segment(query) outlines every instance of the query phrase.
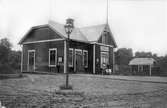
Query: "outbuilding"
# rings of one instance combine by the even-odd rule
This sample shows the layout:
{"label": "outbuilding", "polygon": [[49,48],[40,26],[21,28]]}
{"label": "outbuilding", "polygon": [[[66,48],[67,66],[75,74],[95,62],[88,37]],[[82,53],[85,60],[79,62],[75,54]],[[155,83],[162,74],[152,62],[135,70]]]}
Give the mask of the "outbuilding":
{"label": "outbuilding", "polygon": [[[22,47],[22,58],[21,71],[24,72],[56,72],[65,73],[65,66],[66,62],[67,62],[65,57],[66,53],[66,44],[67,34],[66,34],[64,29],[64,25],[56,22],[54,21],[49,21],[48,24],[43,25],[39,26],[35,26],[30,29],[20,41],[19,43]],[[98,25],[80,28],[75,27],[72,32],[70,36],[69,52],[68,65],[70,68],[70,72],[75,73],[90,73],[94,74],[101,73],[101,69],[108,66],[111,69],[113,73],[114,69],[114,50],[117,46],[115,40],[108,24],[100,24],[102,25]]]}
{"label": "outbuilding", "polygon": [[152,73],[152,68],[154,67],[155,61],[153,58],[133,58],[129,63],[131,70],[131,71],[133,74],[142,75],[150,75],[151,77]]}

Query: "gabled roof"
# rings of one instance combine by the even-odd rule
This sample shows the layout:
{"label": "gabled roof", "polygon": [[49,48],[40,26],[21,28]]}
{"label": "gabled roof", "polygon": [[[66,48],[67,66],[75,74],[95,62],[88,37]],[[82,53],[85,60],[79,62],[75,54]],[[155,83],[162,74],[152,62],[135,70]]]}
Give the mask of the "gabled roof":
{"label": "gabled roof", "polygon": [[[67,38],[67,34],[65,33],[64,26],[63,24],[59,24],[59,23],[53,21],[49,21],[49,26],[53,29],[54,29],[55,32],[57,32],[63,37]],[[83,41],[88,41],[86,37],[80,32],[79,28],[74,28],[70,36],[70,40],[71,39]]]}
{"label": "gabled roof", "polygon": [[155,61],[153,58],[136,58],[132,59],[129,63],[129,65],[153,65]]}
{"label": "gabled roof", "polygon": [[80,28],[80,30],[88,40],[89,41],[97,41],[100,36],[104,30],[106,25],[107,24],[100,24],[102,25],[97,25],[86,27]]}
{"label": "gabled roof", "polygon": [[[94,42],[98,41],[98,40],[100,37],[102,33],[105,29],[108,29],[109,33],[110,32],[112,39],[113,40],[115,45],[113,46],[115,47],[117,46],[115,41],[113,37],[109,27],[108,24],[100,24],[102,25],[97,25],[86,27],[81,28],[77,28],[75,27],[72,32],[70,36],[70,39],[76,40],[84,42]],[[48,24],[41,26],[36,26],[31,28],[21,40],[19,43],[20,44],[22,44],[26,38],[26,37],[31,30],[41,28],[39,27],[44,27],[48,26],[63,38],[67,38],[67,34],[66,34],[64,29],[64,25],[51,20],[48,23]]]}
{"label": "gabled roof", "polygon": [[49,26],[46,24],[44,25],[42,25],[31,27],[25,34],[21,39],[19,42],[19,44],[22,44],[25,39],[26,39],[28,35],[32,30],[44,27],[45,27]]}

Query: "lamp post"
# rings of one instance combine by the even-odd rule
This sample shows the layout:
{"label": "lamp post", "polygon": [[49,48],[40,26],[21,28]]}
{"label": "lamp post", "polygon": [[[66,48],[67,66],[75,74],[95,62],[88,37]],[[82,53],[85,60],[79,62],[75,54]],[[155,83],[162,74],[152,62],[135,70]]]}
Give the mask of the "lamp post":
{"label": "lamp post", "polygon": [[66,40],[66,54],[67,52],[66,57],[66,86],[65,84],[66,88],[69,88],[69,67],[68,69],[69,65],[68,67],[69,63],[68,61],[69,55],[69,51],[70,39],[70,35],[74,27],[74,23],[73,25],[74,20],[70,18],[69,17],[66,21],[66,23],[64,27],[65,29],[65,31],[68,37]]}

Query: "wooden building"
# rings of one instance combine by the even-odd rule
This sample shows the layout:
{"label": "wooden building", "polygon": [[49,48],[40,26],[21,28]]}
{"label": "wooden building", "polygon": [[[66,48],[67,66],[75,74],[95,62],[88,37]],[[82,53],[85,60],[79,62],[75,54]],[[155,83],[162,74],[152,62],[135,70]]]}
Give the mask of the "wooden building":
{"label": "wooden building", "polygon": [[150,75],[151,77],[153,69],[155,62],[156,61],[152,58],[135,58],[133,59],[129,62],[130,68],[131,66],[131,71],[133,74],[140,75]]}
{"label": "wooden building", "polygon": [[[32,27],[19,42],[22,46],[22,58],[21,71],[24,72],[56,72],[64,73],[66,68],[65,68],[64,64],[67,62],[65,56],[66,44],[67,34],[65,33],[64,26],[63,24],[60,24],[54,21],[50,21],[45,25]],[[113,70],[114,66],[114,50],[117,46],[108,24],[101,24],[101,25],[79,28],[74,28],[70,36],[70,39],[68,64],[70,68],[70,72],[75,73],[80,73],[78,72],[87,73],[91,73],[95,74],[97,73],[101,73],[101,69],[107,66]]]}

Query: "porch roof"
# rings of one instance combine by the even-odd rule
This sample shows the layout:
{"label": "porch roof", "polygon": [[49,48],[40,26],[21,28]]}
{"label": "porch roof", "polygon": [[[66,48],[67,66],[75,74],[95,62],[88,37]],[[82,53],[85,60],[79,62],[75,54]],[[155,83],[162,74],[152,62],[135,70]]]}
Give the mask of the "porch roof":
{"label": "porch roof", "polygon": [[152,58],[136,58],[132,59],[129,63],[129,65],[154,65],[152,64],[156,61]]}

